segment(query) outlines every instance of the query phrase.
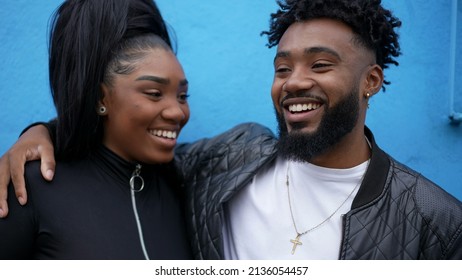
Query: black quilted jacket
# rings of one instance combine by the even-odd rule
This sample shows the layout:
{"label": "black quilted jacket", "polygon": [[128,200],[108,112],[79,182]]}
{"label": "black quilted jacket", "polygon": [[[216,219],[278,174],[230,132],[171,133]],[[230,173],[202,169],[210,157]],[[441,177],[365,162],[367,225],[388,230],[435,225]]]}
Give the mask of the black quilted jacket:
{"label": "black quilted jacket", "polygon": [[[339,259],[462,259],[462,203],[419,174],[396,161],[379,148],[375,142],[372,134],[366,127],[365,132],[372,145],[372,158],[368,169],[351,209],[344,217],[343,239],[339,254]],[[194,254],[197,259],[223,259],[222,230],[223,204],[230,200],[236,192],[249,183],[260,167],[273,163],[276,157],[276,139],[270,130],[257,124],[243,124],[212,139],[205,139],[193,144],[180,145],[177,150],[177,163],[184,180],[187,196],[187,213]]]}

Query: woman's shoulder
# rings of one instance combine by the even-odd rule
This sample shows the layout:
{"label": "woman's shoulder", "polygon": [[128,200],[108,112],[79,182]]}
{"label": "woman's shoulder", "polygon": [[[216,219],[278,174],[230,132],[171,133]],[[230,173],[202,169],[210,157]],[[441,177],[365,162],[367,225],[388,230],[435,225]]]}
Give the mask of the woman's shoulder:
{"label": "woman's shoulder", "polygon": [[46,184],[48,186],[52,185],[61,184],[66,181],[71,181],[77,179],[84,170],[93,168],[91,162],[86,161],[82,160],[64,161],[57,161],[54,175],[53,180],[49,181],[45,179],[42,175],[41,170],[41,160],[34,160],[26,163],[25,168],[25,172],[26,187],[29,185],[42,185]]}

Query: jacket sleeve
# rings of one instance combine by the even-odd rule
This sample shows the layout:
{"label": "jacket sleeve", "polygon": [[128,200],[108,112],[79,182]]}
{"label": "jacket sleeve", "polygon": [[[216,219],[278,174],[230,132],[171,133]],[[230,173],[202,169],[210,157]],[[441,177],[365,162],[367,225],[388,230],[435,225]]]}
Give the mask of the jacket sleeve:
{"label": "jacket sleeve", "polygon": [[243,153],[250,151],[255,147],[251,145],[254,142],[259,144],[260,146],[262,141],[275,141],[275,136],[269,128],[256,123],[243,123],[232,128],[214,137],[201,139],[195,142],[179,144],[176,148],[175,153],[175,165],[177,168],[179,175],[186,179],[192,174],[199,171],[197,169],[206,161],[214,160],[214,158],[222,156],[222,154],[230,150],[225,148],[232,145],[239,145]]}
{"label": "jacket sleeve", "polygon": [[421,243],[421,249],[427,259],[462,259],[462,202],[428,179],[421,175],[417,179],[416,187],[414,193],[414,198],[417,204],[416,209],[420,212],[424,222],[423,224],[426,229],[422,234],[425,238],[425,243]]}
{"label": "jacket sleeve", "polygon": [[458,230],[451,246],[450,245],[451,249],[448,251],[447,258],[449,260],[462,260],[462,226],[461,224]]}

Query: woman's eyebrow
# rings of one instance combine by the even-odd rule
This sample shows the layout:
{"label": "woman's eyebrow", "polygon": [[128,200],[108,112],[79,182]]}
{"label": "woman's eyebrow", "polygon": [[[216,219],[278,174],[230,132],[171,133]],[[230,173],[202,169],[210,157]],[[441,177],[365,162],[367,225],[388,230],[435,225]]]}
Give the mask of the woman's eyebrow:
{"label": "woman's eyebrow", "polygon": [[156,76],[149,75],[145,75],[137,78],[136,81],[145,81],[143,80],[151,81],[163,84],[168,84],[170,83],[170,79],[166,78],[164,78]]}

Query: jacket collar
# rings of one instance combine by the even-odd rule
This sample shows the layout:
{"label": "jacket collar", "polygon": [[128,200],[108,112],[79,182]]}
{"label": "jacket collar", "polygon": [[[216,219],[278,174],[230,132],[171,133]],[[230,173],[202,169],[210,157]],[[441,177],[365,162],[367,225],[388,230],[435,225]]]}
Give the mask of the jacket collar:
{"label": "jacket collar", "polygon": [[373,134],[369,128],[365,127],[365,134],[371,144],[372,148],[372,153],[369,166],[366,172],[365,176],[351,207],[353,209],[363,206],[372,201],[376,198],[382,193],[387,180],[388,175],[390,167],[390,161],[388,155],[382,150],[378,146],[375,141]]}
{"label": "jacket collar", "polygon": [[[391,163],[388,155],[384,151],[379,148],[371,131],[366,125],[364,131],[365,135],[371,144],[372,150],[371,160],[362,183],[354,200],[353,201],[351,209],[354,209],[365,205],[377,198],[382,193],[386,183]],[[274,161],[278,152],[274,148],[274,153],[270,156],[262,160],[267,164]],[[274,143],[276,147],[278,146]]]}

